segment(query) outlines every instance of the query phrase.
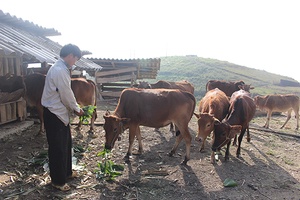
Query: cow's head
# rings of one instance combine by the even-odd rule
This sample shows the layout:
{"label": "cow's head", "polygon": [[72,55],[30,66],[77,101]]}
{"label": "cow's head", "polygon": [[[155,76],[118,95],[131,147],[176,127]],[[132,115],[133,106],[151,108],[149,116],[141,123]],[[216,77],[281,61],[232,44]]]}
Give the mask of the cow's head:
{"label": "cow's head", "polygon": [[237,86],[240,87],[238,88],[244,90],[248,92],[250,92],[250,89],[254,89],[253,85],[252,87],[251,84],[244,84]]}
{"label": "cow's head", "polygon": [[194,113],[194,114],[197,118],[198,124],[198,132],[196,138],[195,136],[195,140],[201,143],[208,137],[213,130],[214,128],[214,124],[219,122],[220,121],[213,116],[213,115],[206,113],[202,113],[198,114]]}
{"label": "cow's head", "polygon": [[106,142],[105,143],[105,148],[111,150],[114,146],[116,140],[119,139],[120,134],[125,130],[126,123],[131,119],[125,118],[119,118],[119,117],[115,115],[111,115],[109,111],[106,111],[105,115],[103,116],[105,120],[104,126]]}
{"label": "cow's head", "polygon": [[215,122],[214,127],[214,137],[212,147],[213,152],[218,150],[229,142],[233,138],[238,134],[241,132],[242,126],[240,125],[230,125],[229,123],[225,122]]}
{"label": "cow's head", "polygon": [[152,85],[145,81],[139,81],[139,83],[138,84],[134,84],[133,87],[138,88],[147,89],[151,89],[152,87],[150,86]]}

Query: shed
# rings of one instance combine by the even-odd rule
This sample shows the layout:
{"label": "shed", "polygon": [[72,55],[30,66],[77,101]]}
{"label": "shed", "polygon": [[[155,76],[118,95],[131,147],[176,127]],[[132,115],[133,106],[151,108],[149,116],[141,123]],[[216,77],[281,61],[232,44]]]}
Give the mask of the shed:
{"label": "shed", "polygon": [[[42,27],[30,22],[4,12],[0,9],[0,77],[4,78],[9,74],[15,77],[22,77],[27,74],[27,70],[28,64],[35,63],[40,63],[42,67],[40,72],[46,72],[48,66],[54,63],[59,57],[59,52],[62,46],[46,37],[48,36],[57,36],[62,34],[52,28],[51,29]],[[19,98],[14,97],[13,100],[7,99],[4,100],[0,98],[0,125],[12,121],[19,119],[22,120],[26,118],[26,104],[20,92]],[[96,71],[101,69],[101,66],[87,59],[82,57],[76,64],[75,70],[84,70],[88,73],[94,76]],[[87,51],[83,51],[83,53],[90,53]],[[1,96],[7,96],[6,94]]]}
{"label": "shed", "polygon": [[156,79],[158,72],[160,69],[160,58],[140,59],[112,59],[92,58],[88,58],[89,60],[94,62],[94,63],[98,64],[102,67],[101,71],[97,71],[95,74],[95,80],[99,89],[99,92],[102,98],[115,98],[119,97],[122,90],[126,88],[131,87],[139,79]]}

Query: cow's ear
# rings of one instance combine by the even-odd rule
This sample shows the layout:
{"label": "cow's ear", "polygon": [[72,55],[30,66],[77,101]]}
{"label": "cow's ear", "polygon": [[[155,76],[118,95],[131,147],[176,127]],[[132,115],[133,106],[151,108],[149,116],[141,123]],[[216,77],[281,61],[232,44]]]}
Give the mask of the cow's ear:
{"label": "cow's ear", "polygon": [[233,138],[241,132],[242,126],[240,125],[234,125],[230,126],[229,138],[232,139]]}
{"label": "cow's ear", "polygon": [[220,125],[221,123],[218,119],[214,117],[214,125]]}
{"label": "cow's ear", "polygon": [[123,124],[126,124],[132,119],[128,118],[121,118],[121,120]]}
{"label": "cow's ear", "polygon": [[109,116],[110,114],[109,110],[108,109],[105,113],[105,116]]}
{"label": "cow's ear", "polygon": [[194,112],[193,114],[199,119],[200,118],[200,114],[198,114]]}

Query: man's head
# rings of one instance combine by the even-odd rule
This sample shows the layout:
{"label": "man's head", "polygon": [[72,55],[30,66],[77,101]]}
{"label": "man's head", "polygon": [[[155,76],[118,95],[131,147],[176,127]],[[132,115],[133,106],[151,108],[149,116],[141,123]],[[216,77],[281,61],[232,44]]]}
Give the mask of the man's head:
{"label": "man's head", "polygon": [[64,46],[63,46],[61,50],[60,51],[60,56],[68,65],[68,67],[72,67],[81,57],[82,55],[81,51],[78,46],[72,44],[68,44]]}

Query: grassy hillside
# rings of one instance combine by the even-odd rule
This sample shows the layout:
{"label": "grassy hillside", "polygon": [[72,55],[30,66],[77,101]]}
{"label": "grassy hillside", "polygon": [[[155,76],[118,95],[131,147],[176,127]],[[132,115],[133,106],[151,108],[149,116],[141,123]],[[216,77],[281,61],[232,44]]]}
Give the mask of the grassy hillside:
{"label": "grassy hillside", "polygon": [[195,87],[195,96],[197,100],[201,99],[205,94],[205,88],[207,81],[212,79],[217,80],[223,80],[230,81],[243,80],[246,84],[250,84],[256,88],[250,92],[254,95],[260,94],[258,95],[274,94],[295,93],[300,95],[300,87],[282,87],[278,85],[281,79],[296,81],[289,77],[274,74],[261,70],[246,67],[230,63],[225,61],[221,61],[214,59],[196,57],[174,56],[171,57],[161,57],[161,66],[156,80],[148,80],[152,83],[158,80],[168,80],[170,81],[187,80],[192,83]]}

